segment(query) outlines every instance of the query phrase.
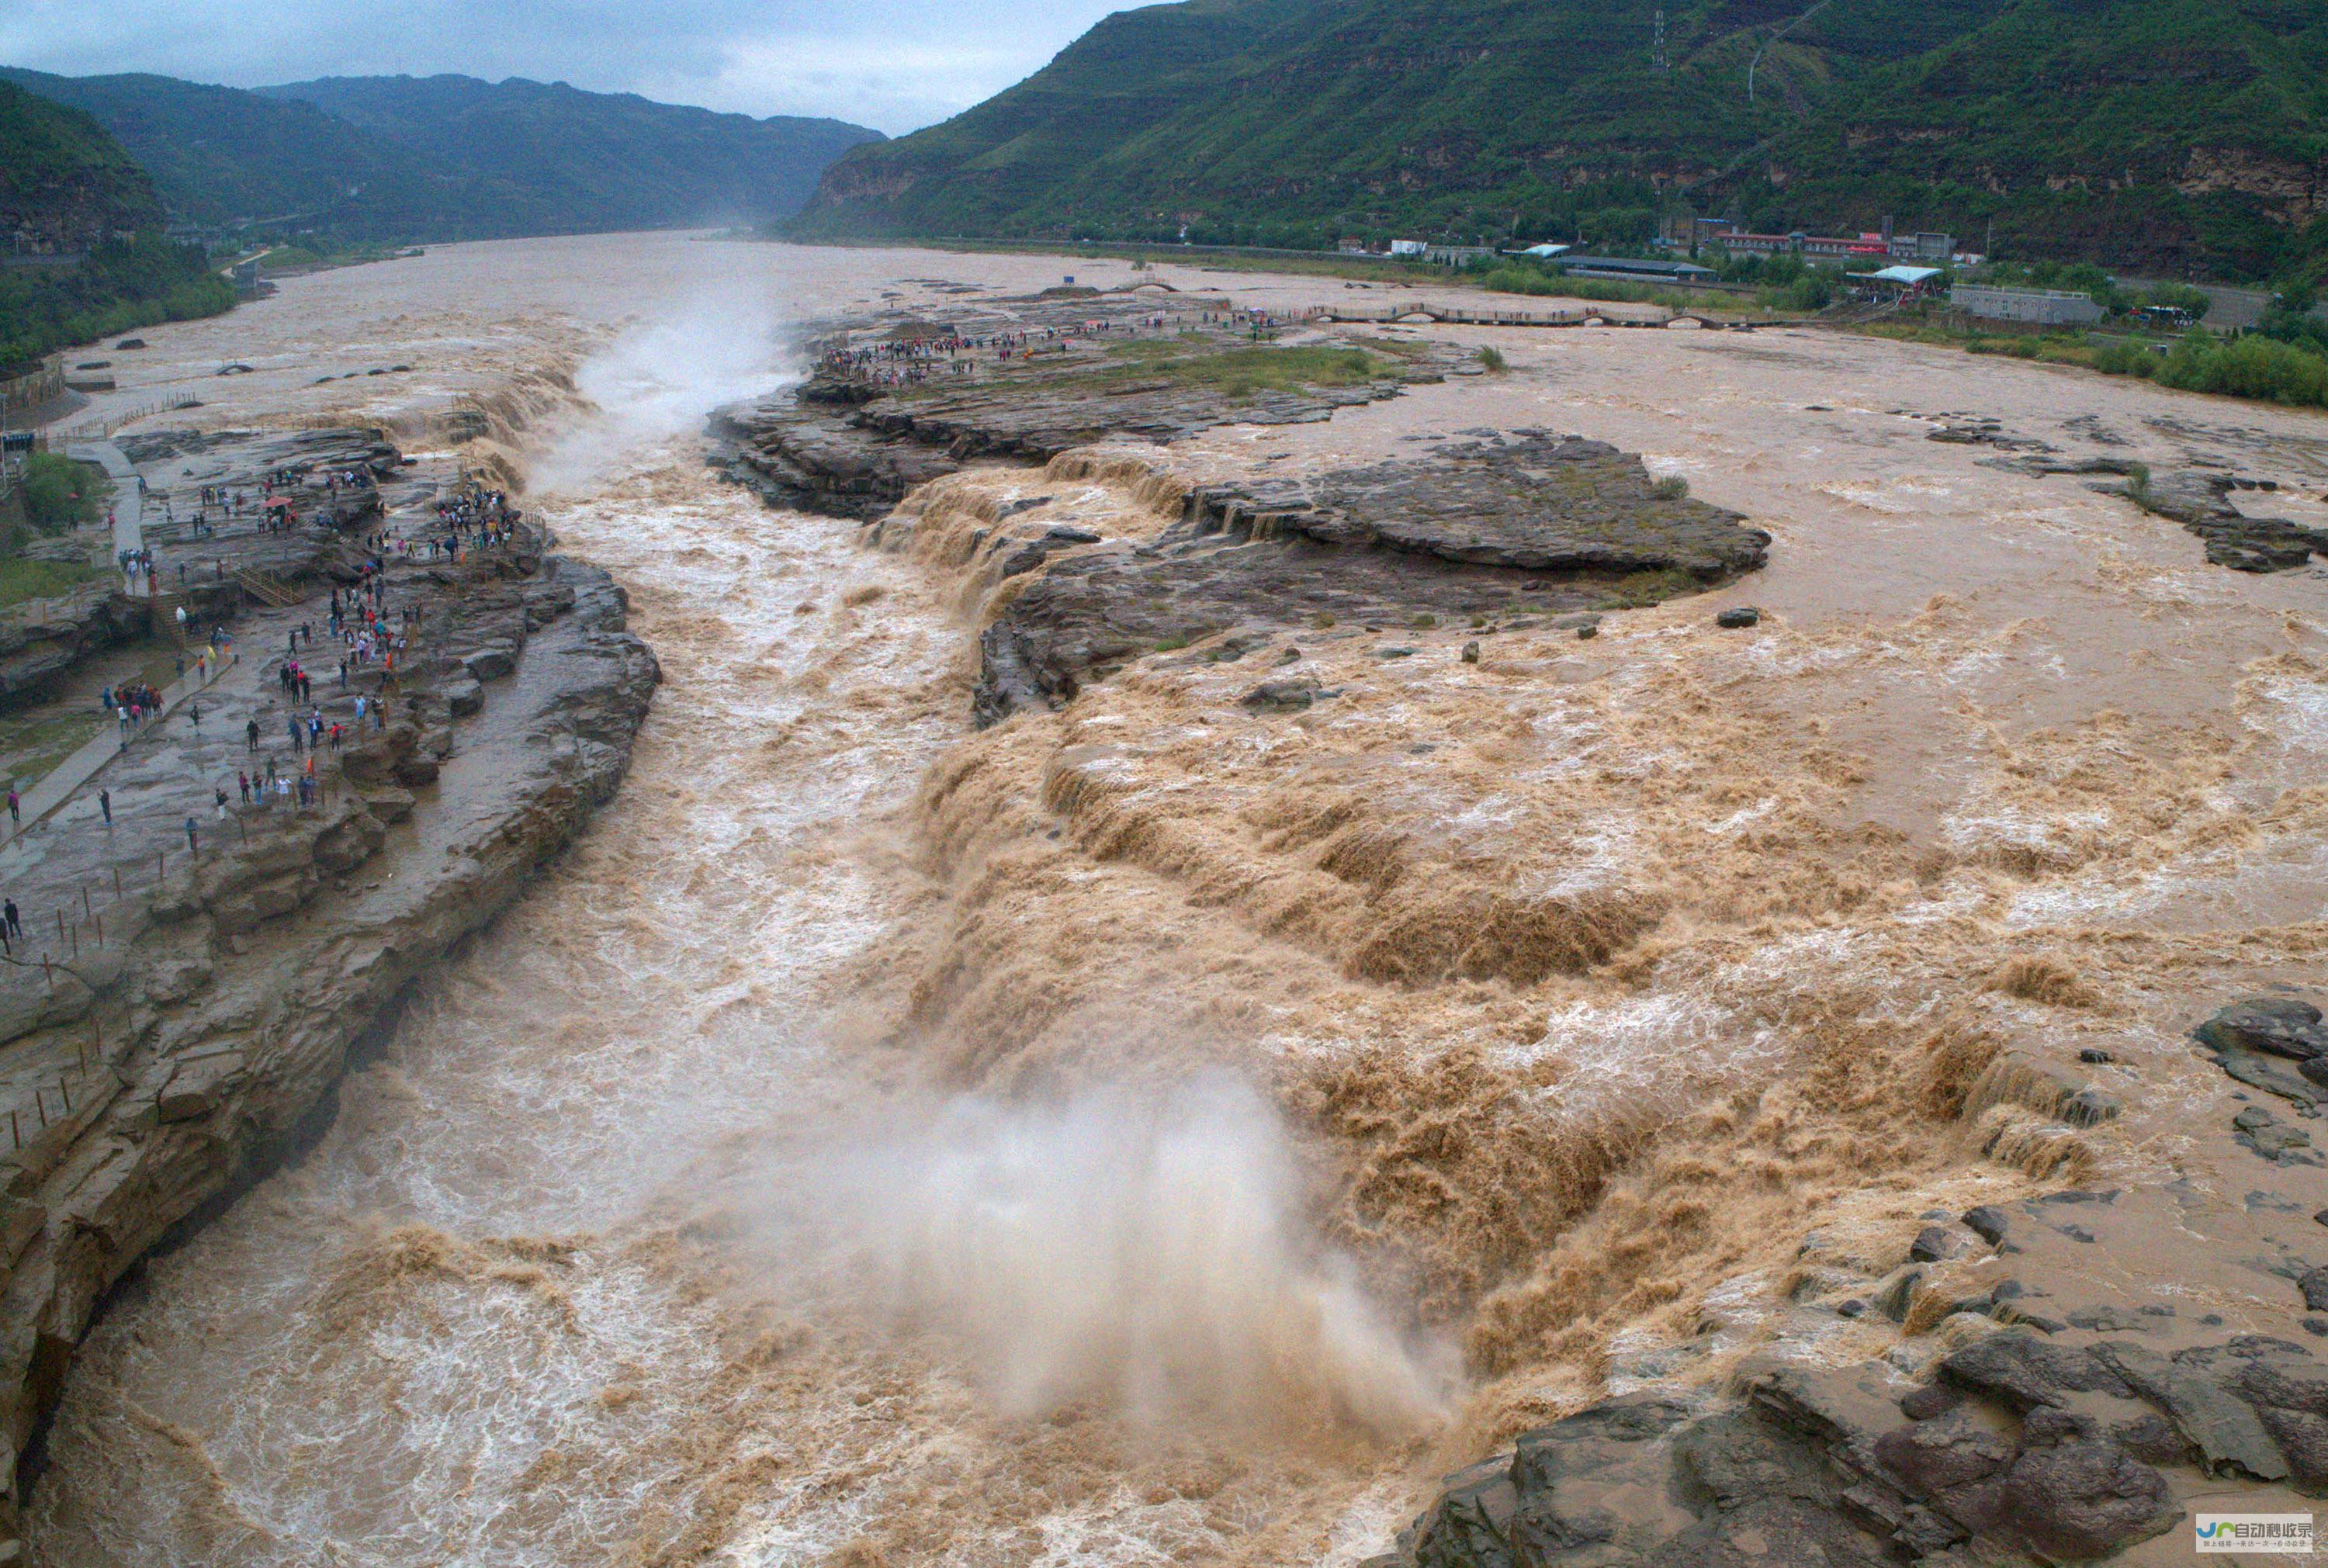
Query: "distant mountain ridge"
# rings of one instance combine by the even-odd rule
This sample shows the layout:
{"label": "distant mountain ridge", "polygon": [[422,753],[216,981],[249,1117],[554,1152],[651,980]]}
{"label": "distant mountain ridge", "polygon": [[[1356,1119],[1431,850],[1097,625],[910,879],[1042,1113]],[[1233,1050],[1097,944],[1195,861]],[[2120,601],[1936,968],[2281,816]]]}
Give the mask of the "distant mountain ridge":
{"label": "distant mountain ridge", "polygon": [[1676,207],[1738,214],[1754,227],[1850,232],[1894,217],[2018,250],[2220,276],[2263,276],[2328,255],[2328,0],[1187,0],[1111,15],[1027,80],[943,124],[848,154],[831,166],[792,231],[803,237],[1177,238],[1317,246],[1347,233],[1636,241]]}
{"label": "distant mountain ridge", "polygon": [[834,119],[786,117],[760,118],[512,78],[495,84],[460,75],[326,78],[257,90],[270,98],[304,101],[348,124],[460,167],[503,180],[558,211],[602,228],[649,228],[721,222],[761,223],[798,211],[830,163],[857,145],[884,139],[878,132]]}
{"label": "distant mountain ridge", "polygon": [[146,74],[73,78],[0,67],[0,78],[93,117],[146,168],[173,219],[206,230],[305,230],[350,241],[441,240],[743,221],[761,223],[795,210],[833,156],[880,133],[835,121],[779,117],[766,120],[513,79],[495,84],[464,77],[329,79],[249,91]]}

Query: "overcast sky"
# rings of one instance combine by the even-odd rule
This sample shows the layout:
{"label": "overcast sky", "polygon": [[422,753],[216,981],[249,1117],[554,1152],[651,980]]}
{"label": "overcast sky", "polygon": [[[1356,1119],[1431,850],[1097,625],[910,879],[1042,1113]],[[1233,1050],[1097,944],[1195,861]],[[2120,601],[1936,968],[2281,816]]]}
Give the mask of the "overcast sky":
{"label": "overcast sky", "polygon": [[521,76],[746,113],[830,115],[896,134],[947,117],[1028,75],[1100,17],[1134,0],[0,0],[0,62],[75,75],[140,70],[243,87],[333,75],[458,72],[491,79]]}

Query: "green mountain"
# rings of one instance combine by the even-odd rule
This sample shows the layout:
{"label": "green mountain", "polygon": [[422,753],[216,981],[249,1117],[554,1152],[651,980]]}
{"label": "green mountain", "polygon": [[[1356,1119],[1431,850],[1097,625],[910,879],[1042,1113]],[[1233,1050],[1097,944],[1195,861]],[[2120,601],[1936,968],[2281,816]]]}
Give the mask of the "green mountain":
{"label": "green mountain", "polygon": [[380,138],[504,182],[567,217],[567,227],[619,229],[728,222],[759,223],[799,211],[827,165],[854,146],[882,139],[879,133],[833,119],[776,117],[762,119],[512,78],[497,84],[455,74],[429,77],[333,78],[258,89],[272,99],[303,101]]}
{"label": "green mountain", "polygon": [[0,80],[0,225],[13,239],[12,249],[34,252],[78,250],[116,234],[159,226],[162,207],[146,175],[93,117]]}
{"label": "green mountain", "polygon": [[1855,230],[1894,214],[1902,223],[1996,239],[1997,249],[2251,277],[2292,268],[2328,242],[2312,219],[2328,197],[2326,0],[1186,0],[1110,16],[1029,80],[943,125],[849,154],[832,166],[791,231],[803,237],[943,235],[1197,239],[1319,247],[1343,234],[1638,241],[1675,209],[1737,214],[1758,227]]}
{"label": "green mountain", "polygon": [[556,227],[559,214],[528,192],[391,142],[332,117],[310,104],[149,74],[72,78],[0,67],[0,76],[99,119],[149,172],[174,221],[205,230],[316,230],[349,241],[484,237],[540,231]]}
{"label": "green mountain", "polygon": [[0,223],[9,238],[8,253],[0,258],[0,369],[34,359],[58,347],[156,322],[223,311],[234,302],[231,289],[211,270],[202,249],[168,244],[158,234],[164,210],[148,178],[115,139],[92,117],[0,80]]}
{"label": "green mountain", "polygon": [[0,77],[95,117],[146,168],[173,220],[209,230],[316,234],[339,241],[442,240],[742,221],[759,221],[796,210],[825,165],[848,147],[879,134],[831,120],[758,119],[516,80],[493,85],[462,77],[335,79],[252,91],[145,75],[68,78],[0,67]]}

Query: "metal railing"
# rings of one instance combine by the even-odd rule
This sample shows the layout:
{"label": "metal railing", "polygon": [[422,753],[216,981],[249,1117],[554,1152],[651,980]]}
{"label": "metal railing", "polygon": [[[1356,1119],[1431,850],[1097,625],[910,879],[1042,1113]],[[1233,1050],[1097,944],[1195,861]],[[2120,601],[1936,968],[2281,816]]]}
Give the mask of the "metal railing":
{"label": "metal railing", "polygon": [[66,442],[104,440],[127,425],[163,413],[183,408],[201,406],[201,399],[193,393],[182,393],[163,400],[78,422],[70,426],[52,426],[46,428],[50,440]]}

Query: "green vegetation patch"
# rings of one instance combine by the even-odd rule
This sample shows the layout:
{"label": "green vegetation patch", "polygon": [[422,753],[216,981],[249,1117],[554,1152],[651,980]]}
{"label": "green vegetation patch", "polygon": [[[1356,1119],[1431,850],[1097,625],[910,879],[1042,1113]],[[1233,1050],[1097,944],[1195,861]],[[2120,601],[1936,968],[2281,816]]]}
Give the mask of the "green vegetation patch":
{"label": "green vegetation patch", "polygon": [[24,505],[27,523],[42,533],[58,533],[75,527],[93,526],[100,520],[102,499],[111,491],[110,482],[98,469],[58,454],[36,451],[26,457],[24,466]]}
{"label": "green vegetation patch", "polygon": [[83,563],[15,557],[0,559],[0,609],[35,599],[59,596],[103,575],[100,568]]}
{"label": "green vegetation patch", "polygon": [[79,266],[0,270],[0,366],[33,360],[57,348],[108,337],[162,322],[220,315],[235,304],[233,286],[212,271],[200,248],[174,245],[153,235],[97,246]]}
{"label": "green vegetation patch", "polygon": [[1253,345],[1193,353],[1174,340],[1141,340],[1111,347],[1107,354],[1117,363],[1099,373],[1102,379],[1113,382],[1163,380],[1191,388],[1209,388],[1235,401],[1265,392],[1358,386],[1396,372],[1394,365],[1359,348],[1315,344],[1281,347]]}

